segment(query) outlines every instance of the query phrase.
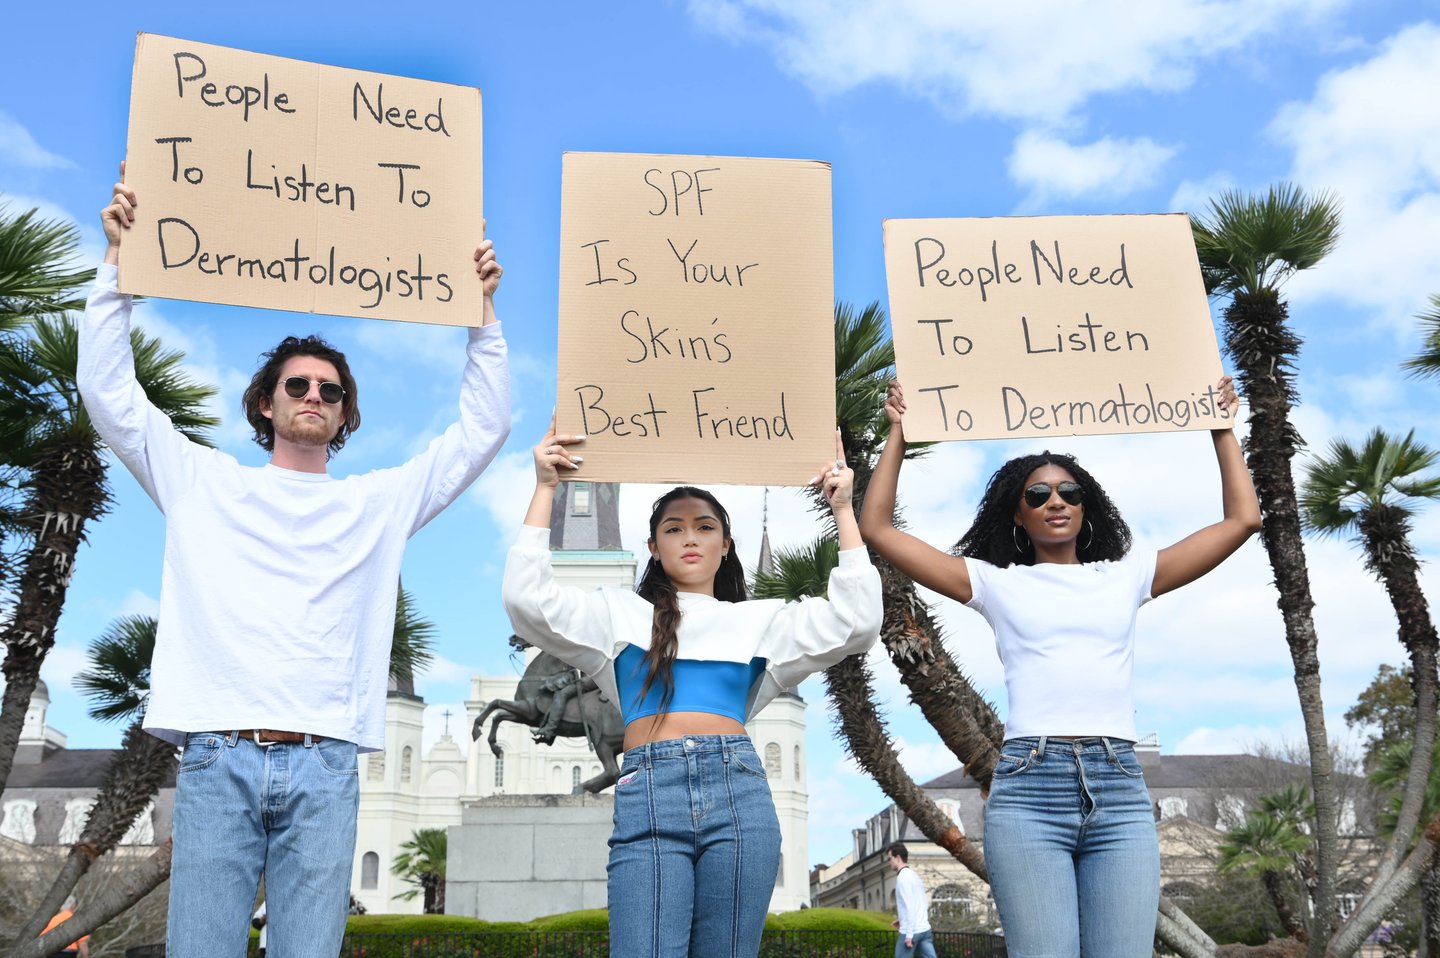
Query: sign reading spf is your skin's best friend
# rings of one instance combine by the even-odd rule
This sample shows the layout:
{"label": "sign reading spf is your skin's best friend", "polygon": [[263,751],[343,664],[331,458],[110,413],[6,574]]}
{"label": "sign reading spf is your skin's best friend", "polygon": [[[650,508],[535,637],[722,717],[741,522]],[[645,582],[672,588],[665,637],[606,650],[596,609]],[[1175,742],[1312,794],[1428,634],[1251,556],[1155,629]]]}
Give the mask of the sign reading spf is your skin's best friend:
{"label": "sign reading spf is your skin's best friend", "polygon": [[1210,429],[1231,425],[1214,388],[1223,372],[1188,218],[1184,214],[887,220],[884,225],[885,256],[898,375],[906,394],[905,433],[913,440],[1008,438]]}
{"label": "sign reading spf is your skin's best friend", "polygon": [[126,180],[137,192],[137,218],[121,248],[120,283],[124,292],[277,309],[456,325],[479,325],[482,295],[474,273],[473,252],[481,238],[481,98],[479,89],[326,66],[156,35],[139,35],[133,73]]}
{"label": "sign reading spf is your skin's best friend", "polygon": [[567,477],[585,480],[802,485],[835,456],[835,402],[830,167],[821,162],[707,156],[567,153],[563,161],[557,410],[559,432],[586,435],[583,469]]}

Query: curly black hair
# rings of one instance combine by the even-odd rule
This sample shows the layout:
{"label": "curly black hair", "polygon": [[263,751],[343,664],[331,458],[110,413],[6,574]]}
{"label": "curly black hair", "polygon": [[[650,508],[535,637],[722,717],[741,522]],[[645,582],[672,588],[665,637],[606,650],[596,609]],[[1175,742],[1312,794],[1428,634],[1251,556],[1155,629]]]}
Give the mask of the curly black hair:
{"label": "curly black hair", "polygon": [[1014,514],[1020,502],[1027,478],[1037,469],[1048,464],[1067,470],[1085,489],[1084,510],[1085,526],[1077,541],[1077,557],[1082,562],[1119,560],[1127,554],[1132,544],[1130,529],[1099,482],[1071,455],[1046,452],[1017,457],[1008,461],[991,477],[971,527],[951,550],[954,554],[985,561],[1003,569],[1013,564],[1033,565],[1035,561],[1034,545],[1023,532],[1017,535]]}

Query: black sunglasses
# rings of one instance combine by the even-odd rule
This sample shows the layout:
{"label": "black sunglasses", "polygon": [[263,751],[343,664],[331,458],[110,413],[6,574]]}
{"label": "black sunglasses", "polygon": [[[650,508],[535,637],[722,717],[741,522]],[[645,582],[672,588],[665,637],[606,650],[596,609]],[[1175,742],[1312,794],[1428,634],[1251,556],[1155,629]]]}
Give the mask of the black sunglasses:
{"label": "black sunglasses", "polygon": [[[292,376],[284,380],[282,384],[287,395],[294,399],[302,399],[308,395],[312,381],[304,377]],[[318,382],[320,399],[328,404],[339,404],[345,396],[345,389],[337,383],[331,382]]]}
{"label": "black sunglasses", "polygon": [[[1049,500],[1052,494],[1052,488],[1049,484],[1037,483],[1026,488],[1023,493],[1023,499],[1026,505],[1033,509],[1038,509],[1044,506]],[[1085,497],[1085,491],[1083,486],[1077,482],[1071,481],[1063,481],[1053,487],[1063,501],[1071,505],[1080,505]]]}

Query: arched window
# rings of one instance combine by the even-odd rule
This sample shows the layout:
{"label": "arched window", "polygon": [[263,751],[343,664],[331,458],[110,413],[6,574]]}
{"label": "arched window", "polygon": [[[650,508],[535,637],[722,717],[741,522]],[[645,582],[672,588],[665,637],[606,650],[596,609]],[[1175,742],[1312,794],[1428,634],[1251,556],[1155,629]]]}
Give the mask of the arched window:
{"label": "arched window", "polygon": [[400,775],[400,781],[403,783],[410,783],[412,775],[412,763],[413,751],[410,746],[405,746],[402,752]]}
{"label": "arched window", "polygon": [[1158,803],[1161,821],[1187,815],[1187,802],[1185,798],[1178,796],[1165,796],[1160,798]]}
{"label": "arched window", "polygon": [[68,799],[65,806],[66,815],[59,837],[60,844],[67,845],[76,843],[79,839],[95,801],[94,797],[82,797]]}
{"label": "arched window", "polygon": [[767,778],[779,779],[782,773],[781,762],[781,749],[778,743],[771,742],[765,746],[764,759]]}
{"label": "arched window", "polygon": [[801,748],[798,744],[793,748],[794,764],[794,777],[796,781],[800,781],[802,777],[802,771]]}
{"label": "arched window", "polygon": [[3,809],[3,821],[0,821],[0,835],[27,844],[34,843],[36,837],[34,815],[37,805],[35,801],[28,799],[16,799],[5,802]]}
{"label": "arched window", "polygon": [[587,516],[591,514],[592,488],[590,482],[571,482],[569,489],[570,493],[571,510],[570,514],[576,516]]}
{"label": "arched window", "polygon": [[1217,828],[1226,831],[1239,827],[1245,821],[1245,804],[1242,798],[1231,795],[1222,796],[1216,803],[1217,819]]}
{"label": "arched window", "polygon": [[361,883],[361,890],[374,890],[378,888],[379,859],[377,852],[366,852],[362,858]]}
{"label": "arched window", "polygon": [[960,814],[960,803],[954,799],[942,799],[936,802],[938,807],[952,823],[956,825],[963,835],[964,829]]}
{"label": "arched window", "polygon": [[504,757],[504,751],[502,747],[495,755],[494,787],[499,789],[504,787],[504,766],[505,762]]}
{"label": "arched window", "polygon": [[580,786],[582,773],[580,765],[577,765],[572,767],[572,790],[578,790]]}
{"label": "arched window", "polygon": [[374,782],[383,782],[385,775],[385,757],[383,751],[376,751],[369,754],[367,769],[367,780]]}

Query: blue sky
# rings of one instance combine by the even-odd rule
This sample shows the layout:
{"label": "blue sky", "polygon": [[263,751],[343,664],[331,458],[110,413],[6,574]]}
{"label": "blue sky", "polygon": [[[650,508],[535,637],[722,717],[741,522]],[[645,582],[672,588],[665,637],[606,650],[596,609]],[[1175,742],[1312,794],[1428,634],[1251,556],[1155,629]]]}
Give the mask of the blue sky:
{"label": "blue sky", "polygon": [[[931,0],[865,4],[851,0],[701,0],[642,4],[242,4],[23,4],[8,15],[7,55],[0,61],[0,190],[8,204],[78,223],[92,257],[102,251],[98,220],[124,148],[135,32],[153,32],[308,60],[477,86],[484,90],[486,215],[506,274],[497,302],[511,349],[516,423],[509,446],[473,490],[412,542],[403,575],[440,634],[437,665],[420,683],[432,739],[444,707],[459,711],[471,674],[509,670],[497,575],[531,489],[528,452],[554,405],[561,151],[630,151],[813,158],[833,163],[836,298],[861,304],[885,297],[880,221],[887,217],[1199,211],[1222,189],[1261,190],[1281,179],[1336,193],[1344,205],[1344,239],[1329,260],[1285,289],[1303,340],[1297,422],[1313,449],[1379,425],[1440,445],[1436,384],[1406,380],[1396,367],[1419,343],[1413,317],[1440,288],[1434,229],[1440,215],[1440,21],[1435,3],[1327,0],[1175,0],[1151,3],[977,5]],[[1268,567],[1253,543],[1212,576],[1143,610],[1136,673],[1139,728],[1158,732],[1165,752],[1222,752],[1300,738],[1298,708]],[[319,331],[346,350],[365,393],[365,426],[332,466],[337,475],[396,463],[446,425],[463,357],[461,331],[154,300],[136,313],[149,330],[187,353],[192,374],[220,386],[218,443],[251,464],[263,461],[235,409],[258,354],[290,332]],[[114,469],[115,511],[94,527],[79,559],[57,644],[44,671],[54,699],[50,720],[79,748],[117,745],[120,730],[91,722],[70,683],[88,643],[115,615],[155,611],[164,531],[159,513],[122,469]],[[1220,514],[1214,459],[1204,435],[1177,434],[1051,442],[1081,456],[1124,510],[1140,547],[1161,548]],[[1382,663],[1402,661],[1387,601],[1345,541],[1310,543],[1327,710],[1335,737],[1345,730],[1340,716]],[[905,472],[900,489],[914,527],[944,546],[964,532],[986,476],[1029,443],[950,444]],[[811,861],[833,861],[850,849],[849,831],[887,803],[834,744],[819,683],[802,689],[810,703]],[[955,767],[879,655],[878,677],[907,766],[921,780]],[[1004,710],[1004,689],[992,641],[980,617],[941,601],[951,652]],[[771,539],[780,546],[809,540],[814,519],[791,492],[771,494]],[[761,490],[726,488],[741,552],[752,562],[759,538]],[[630,548],[641,549],[650,488],[622,493],[622,523]],[[1414,537],[1427,558],[1440,546],[1440,519],[1422,513]]]}

